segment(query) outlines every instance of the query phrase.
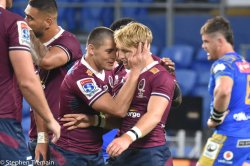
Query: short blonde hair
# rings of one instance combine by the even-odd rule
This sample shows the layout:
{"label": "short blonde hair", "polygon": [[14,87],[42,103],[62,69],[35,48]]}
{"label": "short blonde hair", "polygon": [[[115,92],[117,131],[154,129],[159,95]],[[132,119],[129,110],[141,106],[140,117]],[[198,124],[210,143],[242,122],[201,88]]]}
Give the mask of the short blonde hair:
{"label": "short blonde hair", "polygon": [[119,43],[124,46],[127,47],[137,47],[139,43],[140,42],[144,43],[146,40],[150,45],[152,42],[153,38],[151,30],[146,26],[140,23],[139,23],[134,22],[130,23],[118,30],[114,32],[114,39],[116,44]]}

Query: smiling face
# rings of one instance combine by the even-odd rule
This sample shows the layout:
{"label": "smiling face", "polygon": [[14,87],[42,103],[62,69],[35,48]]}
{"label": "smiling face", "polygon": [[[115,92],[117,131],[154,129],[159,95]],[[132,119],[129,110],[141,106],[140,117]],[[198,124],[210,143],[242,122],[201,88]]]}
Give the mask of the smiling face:
{"label": "smiling face", "polygon": [[90,45],[88,46],[91,51],[90,51],[93,57],[93,61],[95,65],[95,68],[97,68],[99,72],[100,71],[104,69],[105,70],[111,70],[113,69],[116,58],[116,47],[114,41],[112,37],[108,37],[110,38],[105,38],[102,42],[102,44],[98,47],[93,46],[95,45]]}

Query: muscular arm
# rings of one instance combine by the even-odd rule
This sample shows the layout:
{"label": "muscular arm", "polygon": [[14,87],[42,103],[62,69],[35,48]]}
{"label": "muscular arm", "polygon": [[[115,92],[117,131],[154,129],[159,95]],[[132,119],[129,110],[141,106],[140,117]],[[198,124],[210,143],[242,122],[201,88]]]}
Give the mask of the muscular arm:
{"label": "muscular arm", "polygon": [[69,58],[65,51],[63,49],[56,46],[55,46],[48,48],[41,43],[35,36],[33,32],[31,30],[31,45],[32,55],[33,59],[37,65],[46,70],[49,70],[62,66],[68,62]]}
{"label": "muscular arm", "polygon": [[108,93],[105,94],[101,96],[98,100],[93,103],[92,107],[97,111],[113,115],[114,116],[125,117],[131,102],[133,98],[139,76],[141,71],[145,66],[146,58],[150,57],[149,46],[146,44],[144,44],[143,49],[142,51],[141,42],[138,46],[137,51],[134,55],[130,57],[129,62],[131,69],[131,71],[125,83],[118,93],[115,98],[111,98],[113,97]]}
{"label": "muscular arm", "polygon": [[92,108],[96,110],[97,111],[113,115],[113,116],[124,117],[125,117],[131,102],[134,95],[134,92],[136,88],[137,82],[138,79],[140,74],[140,70],[133,71],[132,70],[128,78],[123,86],[115,98],[111,98],[113,97],[108,93],[106,93],[93,103]]}
{"label": "muscular arm", "polygon": [[233,86],[233,81],[230,77],[226,76],[222,76],[224,77],[219,77],[216,81],[216,85],[214,91],[214,101],[213,106],[214,104],[214,110],[212,111],[216,111],[215,110],[222,114],[222,115],[220,118],[220,122],[217,122],[214,120],[215,118],[212,113],[211,115],[207,122],[207,124],[209,128],[213,128],[223,123],[225,117],[227,116],[228,112],[228,106],[230,101],[232,88]]}
{"label": "muscular arm", "polygon": [[230,77],[226,76],[224,76],[219,78],[216,81],[216,85],[214,91],[214,107],[217,111],[222,112],[226,111],[228,108],[229,103],[230,101],[233,84],[233,80]]}
{"label": "muscular arm", "polygon": [[[140,129],[142,135],[140,136],[143,137],[153,130],[159,122],[160,122],[165,110],[168,105],[169,101],[165,98],[158,96],[151,96],[149,101],[147,109],[147,113],[143,115],[135,125],[136,127]],[[130,136],[126,133],[121,136],[122,137],[117,138],[108,145],[107,152],[112,156],[117,156],[121,154],[124,150],[126,150],[133,141]],[[116,150],[119,149],[118,151]]]}
{"label": "muscular arm", "polygon": [[60,127],[53,117],[52,113],[51,113],[43,92],[40,81],[36,75],[35,74],[31,56],[29,52],[25,51],[10,51],[10,59],[17,79],[21,90],[23,95],[29,103],[34,110],[44,119],[48,127],[52,130],[55,135],[56,133],[56,138],[57,140],[60,136]]}

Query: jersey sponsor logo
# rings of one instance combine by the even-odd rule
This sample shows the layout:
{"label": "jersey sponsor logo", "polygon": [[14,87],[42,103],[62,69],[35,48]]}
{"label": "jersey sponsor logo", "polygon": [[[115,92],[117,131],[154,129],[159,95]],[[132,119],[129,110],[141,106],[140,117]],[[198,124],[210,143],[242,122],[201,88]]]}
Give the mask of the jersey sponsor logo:
{"label": "jersey sponsor logo", "polygon": [[208,158],[213,159],[215,159],[218,153],[219,149],[219,144],[211,141],[209,140],[206,145],[204,152],[204,154],[202,154]]}
{"label": "jersey sponsor logo", "polygon": [[130,109],[128,113],[127,114],[128,117],[136,118],[140,118],[141,116],[141,115],[139,112],[138,113],[136,109]]}
{"label": "jersey sponsor logo", "polygon": [[22,45],[24,45],[30,47],[30,36],[29,27],[26,22],[22,21],[17,21],[18,33],[19,44]]}
{"label": "jersey sponsor logo", "polygon": [[90,99],[93,97],[99,92],[101,91],[101,87],[100,89],[96,84],[95,80],[92,78],[83,78],[85,79],[78,80],[77,83],[78,86],[81,91],[87,98],[87,99],[91,100]]}
{"label": "jersey sponsor logo", "polygon": [[250,139],[246,139],[248,140],[238,140],[237,143],[237,147],[240,148],[250,147]]}
{"label": "jersey sponsor logo", "polygon": [[139,91],[137,95],[137,98],[144,98],[144,94],[145,90],[144,90],[146,82],[145,79],[141,79],[138,84],[138,91]]}
{"label": "jersey sponsor logo", "polygon": [[213,68],[213,72],[216,73],[219,71],[222,71],[226,69],[226,66],[223,64],[218,64]]}
{"label": "jersey sponsor logo", "polygon": [[237,67],[238,67],[240,72],[243,73],[250,73],[250,64],[247,62],[236,62]]}
{"label": "jersey sponsor logo", "polygon": [[223,156],[225,160],[230,161],[228,160],[232,160],[234,155],[233,156],[233,152],[229,151],[225,151],[227,152],[224,152]]}
{"label": "jersey sponsor logo", "polygon": [[152,72],[154,74],[158,73],[160,71],[155,67],[151,69],[150,68],[150,72]]}
{"label": "jersey sponsor logo", "polygon": [[238,113],[233,115],[234,120],[237,121],[246,121],[250,119],[250,115],[248,115],[244,112],[240,112]]}
{"label": "jersey sponsor logo", "polygon": [[223,159],[218,159],[218,162],[221,163],[228,164],[232,165],[233,163],[232,158],[233,160],[234,155],[233,152],[229,151],[225,151],[223,154]]}

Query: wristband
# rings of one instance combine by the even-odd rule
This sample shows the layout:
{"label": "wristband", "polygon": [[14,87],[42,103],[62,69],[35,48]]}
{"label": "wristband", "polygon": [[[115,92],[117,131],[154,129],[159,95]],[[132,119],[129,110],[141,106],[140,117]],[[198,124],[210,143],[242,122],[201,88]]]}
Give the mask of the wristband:
{"label": "wristband", "polygon": [[38,132],[37,139],[37,143],[48,143],[48,134],[44,132]]}
{"label": "wristband", "polygon": [[135,134],[136,133],[134,133],[130,130],[125,133],[133,140],[131,141],[135,141],[137,138]]}
{"label": "wristband", "polygon": [[104,128],[106,123],[106,119],[105,115],[101,114],[100,117],[100,123],[99,127]]}
{"label": "wristband", "polygon": [[94,126],[96,127],[100,127],[104,128],[105,127],[106,119],[105,121],[105,116],[103,115],[95,115],[95,121]]}
{"label": "wristband", "polygon": [[94,121],[94,125],[92,126],[97,126],[99,122],[99,119],[98,115],[94,115],[94,119],[95,117]]}
{"label": "wristband", "polygon": [[134,126],[131,130],[132,131],[134,131],[138,137],[137,139],[141,138],[142,137],[142,133],[140,129],[138,127]]}
{"label": "wristband", "polygon": [[221,123],[223,119],[222,119],[224,115],[224,113],[227,111],[221,112],[217,111],[214,107],[211,113],[210,118],[210,119],[215,122],[217,123]]}

